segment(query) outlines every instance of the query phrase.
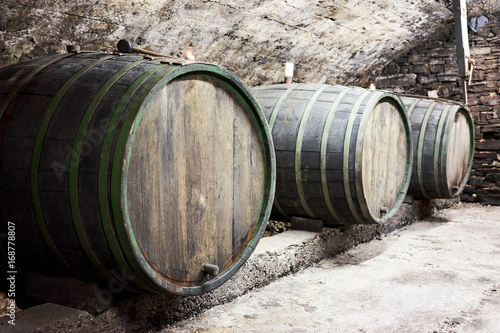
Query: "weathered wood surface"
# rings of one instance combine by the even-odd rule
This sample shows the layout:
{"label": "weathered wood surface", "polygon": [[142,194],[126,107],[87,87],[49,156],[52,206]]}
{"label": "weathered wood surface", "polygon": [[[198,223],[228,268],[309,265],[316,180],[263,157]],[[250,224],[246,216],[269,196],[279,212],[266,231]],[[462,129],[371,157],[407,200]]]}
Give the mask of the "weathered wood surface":
{"label": "weathered wood surface", "polygon": [[452,198],[458,196],[463,190],[469,177],[473,161],[474,145],[474,129],[472,117],[468,109],[459,104],[449,101],[413,96],[402,96],[401,98],[409,113],[412,126],[412,138],[414,145],[414,162],[410,186],[408,192],[417,199]]}
{"label": "weathered wood surface", "polygon": [[224,271],[236,260],[231,256],[247,240],[249,231],[254,229],[259,218],[264,185],[264,164],[259,136],[252,125],[252,119],[246,113],[245,106],[235,99],[228,88],[218,80],[206,75],[187,75],[168,84],[150,104],[135,132],[130,153],[130,162],[127,173],[127,206],[130,221],[148,221],[147,229],[139,224],[131,225],[139,246],[148,256],[148,260],[161,273],[179,284],[191,285],[205,278],[201,268],[204,263],[216,264]]}
{"label": "weathered wood surface", "polygon": [[348,87],[311,84],[256,86],[253,91],[269,122],[275,146],[277,166],[277,183],[273,214],[282,217],[300,216],[321,219],[328,225],[347,224],[381,223],[393,216],[404,199],[409,182],[412,162],[410,128],[404,107],[396,96],[389,93]]}
{"label": "weathered wood surface", "polygon": [[[18,262],[22,268],[63,271],[85,277],[114,281],[130,289],[183,294],[198,294],[213,289],[228,279],[250,255],[264,230],[271,209],[274,190],[275,169],[271,137],[264,117],[250,91],[233,74],[214,65],[197,63],[175,64],[133,56],[119,56],[100,53],[82,53],[38,59],[0,69],[0,211],[3,221],[17,222]],[[217,277],[208,276],[201,271],[204,263],[219,265],[220,273]]]}

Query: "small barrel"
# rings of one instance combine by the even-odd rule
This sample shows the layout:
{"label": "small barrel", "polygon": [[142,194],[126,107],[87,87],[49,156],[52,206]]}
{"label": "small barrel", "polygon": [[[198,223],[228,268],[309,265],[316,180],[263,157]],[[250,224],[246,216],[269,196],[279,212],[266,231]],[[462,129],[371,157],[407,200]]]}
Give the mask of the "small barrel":
{"label": "small barrel", "polygon": [[408,193],[416,199],[432,199],[439,198],[444,199],[456,197],[463,191],[469,177],[473,161],[474,147],[474,130],[473,119],[468,109],[458,103],[450,101],[423,97],[402,95],[401,98],[408,111],[412,127],[412,140],[415,148],[412,175]]}
{"label": "small barrel", "polygon": [[260,86],[252,89],[270,125],[275,147],[277,168],[276,179],[276,194],[272,213],[275,218],[296,216],[320,219],[327,225],[337,225],[383,223],[395,214],[405,197],[410,180],[412,163],[412,146],[409,120],[400,99],[392,93],[333,85],[303,84]]}
{"label": "small barrel", "polygon": [[252,253],[265,229],[274,198],[275,162],[271,136],[264,116],[249,89],[230,72],[212,64],[139,56],[84,52],[53,56],[20,63],[0,69],[0,207],[2,232],[7,232],[7,220],[16,225],[17,264],[24,270],[54,271],[116,283],[131,290],[192,295],[204,293],[220,285],[230,278]]}

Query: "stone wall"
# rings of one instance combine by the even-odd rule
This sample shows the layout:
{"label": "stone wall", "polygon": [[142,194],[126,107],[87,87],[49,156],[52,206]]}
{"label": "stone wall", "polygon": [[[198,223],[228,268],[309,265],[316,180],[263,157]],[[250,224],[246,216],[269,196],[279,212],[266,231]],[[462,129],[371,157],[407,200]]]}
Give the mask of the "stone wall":
{"label": "stone wall", "polygon": [[[471,83],[468,88],[468,96],[469,108],[472,113],[475,124],[476,147],[473,168],[469,182],[462,196],[462,200],[470,202],[478,201],[485,204],[500,205],[500,18],[499,12],[487,15],[488,23],[476,32],[469,29],[470,48],[471,56],[475,62]],[[462,80],[457,76],[458,72],[454,34],[453,22],[449,22],[440,33],[434,36],[432,40],[427,40],[386,65],[384,69],[372,78],[378,88],[392,90],[396,92],[417,94],[425,96],[434,91],[439,97],[458,101],[462,100]]]}

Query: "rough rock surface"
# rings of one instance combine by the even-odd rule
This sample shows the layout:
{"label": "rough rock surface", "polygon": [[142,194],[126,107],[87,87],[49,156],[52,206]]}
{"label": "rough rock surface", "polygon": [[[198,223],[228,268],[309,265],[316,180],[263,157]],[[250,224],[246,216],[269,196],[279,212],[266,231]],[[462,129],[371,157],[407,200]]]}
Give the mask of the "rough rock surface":
{"label": "rough rock surface", "polygon": [[0,66],[24,59],[65,52],[65,45],[78,44],[85,50],[112,51],[120,38],[128,38],[140,47],[161,52],[170,56],[181,57],[188,47],[192,47],[198,59],[217,63],[232,70],[250,85],[275,83],[282,81],[283,63],[290,61],[296,63],[296,80],[323,83],[349,83],[357,81],[373,68],[378,68],[413,42],[426,37],[452,16],[446,0],[363,1],[359,0],[312,1],[296,0],[247,1],[225,0],[184,1],[172,0],[145,0],[131,1],[117,0],[69,1],[65,0],[31,1],[4,0],[0,4]]}

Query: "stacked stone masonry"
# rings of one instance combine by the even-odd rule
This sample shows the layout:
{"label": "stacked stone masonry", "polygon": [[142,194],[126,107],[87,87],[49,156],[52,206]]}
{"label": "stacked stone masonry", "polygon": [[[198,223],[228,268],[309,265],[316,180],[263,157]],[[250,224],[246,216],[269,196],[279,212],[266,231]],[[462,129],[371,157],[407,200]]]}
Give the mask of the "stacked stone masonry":
{"label": "stacked stone masonry", "polygon": [[[468,106],[474,119],[476,141],[473,168],[467,185],[461,197],[463,201],[495,205],[500,205],[500,18],[500,13],[487,15],[488,23],[475,33],[469,28],[469,40],[471,57],[475,62],[470,83],[468,87]],[[437,93],[437,97],[453,100],[462,101],[462,79],[457,76],[458,70],[455,43],[452,22],[447,32],[442,33],[433,41],[428,41],[416,47],[386,65],[380,73],[376,73],[372,79],[377,88],[391,90],[398,93],[405,93],[431,96]]]}

